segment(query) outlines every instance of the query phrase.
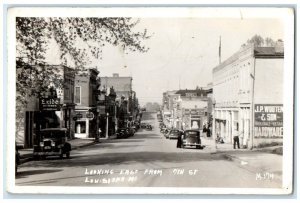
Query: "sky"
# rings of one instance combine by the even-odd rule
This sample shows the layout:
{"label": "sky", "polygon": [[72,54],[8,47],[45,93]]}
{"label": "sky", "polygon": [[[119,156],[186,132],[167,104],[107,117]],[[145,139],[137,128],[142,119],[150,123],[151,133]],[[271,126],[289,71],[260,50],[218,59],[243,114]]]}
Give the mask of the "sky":
{"label": "sky", "polygon": [[[133,76],[133,90],[136,91],[140,104],[143,105],[148,102],[156,102],[161,103],[162,99],[162,93],[169,90],[188,89],[195,89],[196,86],[205,87],[212,82],[212,69],[219,64],[219,45],[221,36],[221,61],[225,60],[238,51],[246,41],[256,34],[260,35],[264,38],[269,37],[275,40],[280,39],[284,39],[284,23],[278,19],[272,18],[232,18],[188,17],[180,18],[172,17],[170,18],[160,17],[152,18],[140,18],[140,22],[134,29],[142,32],[145,28],[152,37],[142,43],[151,49],[145,53],[129,52],[125,54],[122,52],[120,47],[115,47],[108,44],[104,47],[101,60],[92,60],[88,67],[96,67],[100,72],[100,77],[110,76],[114,73],[119,73],[120,76]],[[58,58],[59,54],[52,49],[49,55],[50,61],[54,63],[54,58]]]}
{"label": "sky", "polygon": [[98,67],[102,76],[110,76],[114,73],[118,73],[122,76],[133,76],[133,90],[137,92],[137,96],[141,104],[148,102],[157,102],[161,103],[163,92],[168,90],[185,89],[195,89],[197,86],[202,87],[206,87],[208,83],[212,82],[212,69],[218,65],[219,61],[219,44],[221,35],[221,60],[223,61],[239,50],[242,44],[257,33],[264,38],[269,37],[275,40],[279,39],[283,39],[283,25],[279,20],[273,19],[229,19],[173,18],[142,18],[140,24],[135,28],[142,30],[146,28],[152,37],[143,43],[151,49],[146,53],[132,53],[124,54],[116,47],[107,46],[104,50],[103,55],[103,60],[95,62],[94,65]]}

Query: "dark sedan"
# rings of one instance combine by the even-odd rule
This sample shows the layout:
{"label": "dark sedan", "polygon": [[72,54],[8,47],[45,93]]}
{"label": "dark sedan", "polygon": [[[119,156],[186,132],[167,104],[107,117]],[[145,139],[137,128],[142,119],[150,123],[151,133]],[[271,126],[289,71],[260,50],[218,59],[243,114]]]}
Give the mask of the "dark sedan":
{"label": "dark sedan", "polygon": [[70,157],[71,145],[67,140],[67,129],[65,128],[49,128],[47,129],[42,129],[38,134],[38,144],[34,145],[34,149],[33,154],[34,158],[44,158],[47,156],[59,156],[63,159],[64,153],[68,159]]}
{"label": "dark sedan", "polygon": [[186,130],[181,137],[180,142],[181,140],[181,148],[190,147],[196,147],[197,149],[201,149],[201,144],[200,131],[198,130]]}

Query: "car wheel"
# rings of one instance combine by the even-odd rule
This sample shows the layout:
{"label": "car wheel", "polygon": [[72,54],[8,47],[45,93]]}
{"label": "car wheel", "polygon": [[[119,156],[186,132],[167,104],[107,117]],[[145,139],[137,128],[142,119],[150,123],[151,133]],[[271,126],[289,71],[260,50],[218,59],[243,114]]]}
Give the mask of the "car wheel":
{"label": "car wheel", "polygon": [[69,160],[70,156],[70,152],[66,152],[66,158],[68,158]]}

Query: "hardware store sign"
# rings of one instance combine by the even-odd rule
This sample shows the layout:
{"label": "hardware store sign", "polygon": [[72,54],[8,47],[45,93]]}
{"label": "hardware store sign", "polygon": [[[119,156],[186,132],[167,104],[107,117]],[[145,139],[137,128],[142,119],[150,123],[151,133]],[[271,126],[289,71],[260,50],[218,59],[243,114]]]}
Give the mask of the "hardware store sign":
{"label": "hardware store sign", "polygon": [[283,105],[263,104],[255,104],[255,110],[254,114],[255,118],[254,126],[255,130],[255,137],[262,137],[269,138],[282,137],[283,135]]}

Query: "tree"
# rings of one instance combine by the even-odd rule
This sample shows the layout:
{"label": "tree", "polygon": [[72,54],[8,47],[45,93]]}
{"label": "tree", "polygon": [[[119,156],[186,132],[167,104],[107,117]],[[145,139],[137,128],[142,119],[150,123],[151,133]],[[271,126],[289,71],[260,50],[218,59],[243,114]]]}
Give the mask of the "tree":
{"label": "tree", "polygon": [[266,38],[265,39],[265,46],[272,47],[274,47],[276,44],[274,40],[268,37]]}
{"label": "tree", "polygon": [[260,47],[264,45],[264,40],[261,36],[256,34],[257,35],[254,35],[251,39],[247,40],[247,42],[248,44],[253,43],[255,47]]}
{"label": "tree", "polygon": [[160,110],[160,105],[158,103],[154,102],[147,102],[145,106],[146,110],[149,112],[155,112]]}
{"label": "tree", "polygon": [[57,66],[45,68],[46,64],[45,60],[47,51],[52,42],[59,46],[61,65],[67,65],[67,61],[72,61],[75,67],[75,71],[83,70],[87,64],[89,64],[91,58],[101,59],[102,48],[108,43],[116,46],[120,46],[124,52],[129,51],[147,52],[149,48],[142,45],[142,41],[150,37],[147,33],[146,29],[142,31],[134,31],[134,27],[139,23],[139,20],[134,20],[130,18],[76,18],[78,17],[62,18],[16,17],[16,40],[17,44],[16,49],[16,92],[17,112],[26,107],[29,97],[36,96],[40,96],[50,84],[56,87],[62,86],[62,81],[57,77],[59,73]]}
{"label": "tree", "polygon": [[149,38],[146,28],[143,32],[134,32],[133,29],[139,20],[134,21],[130,18],[22,18],[18,17],[16,20],[16,32],[17,48],[16,46],[17,56],[16,60],[17,68],[17,77],[18,81],[17,90],[20,94],[30,96],[36,93],[36,89],[32,92],[27,92],[28,89],[39,87],[36,83],[48,81],[55,71],[51,70],[46,70],[39,68],[45,64],[45,55],[51,40],[54,40],[60,50],[60,58],[63,65],[66,65],[68,59],[74,62],[76,70],[84,69],[84,66],[89,63],[91,57],[101,59],[102,48],[107,43],[120,46],[125,50],[145,52],[149,49],[142,45],[142,40]]}
{"label": "tree", "polygon": [[273,47],[277,44],[276,43],[272,38],[268,37],[265,38],[265,39],[259,35],[255,34],[257,35],[255,35],[250,39],[248,39],[246,45],[245,43],[241,45],[241,47],[245,47],[248,44],[252,44],[250,43],[254,44],[255,47],[260,47],[264,46],[269,47]]}

